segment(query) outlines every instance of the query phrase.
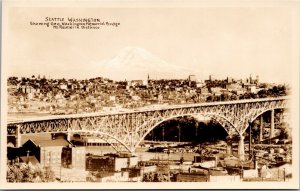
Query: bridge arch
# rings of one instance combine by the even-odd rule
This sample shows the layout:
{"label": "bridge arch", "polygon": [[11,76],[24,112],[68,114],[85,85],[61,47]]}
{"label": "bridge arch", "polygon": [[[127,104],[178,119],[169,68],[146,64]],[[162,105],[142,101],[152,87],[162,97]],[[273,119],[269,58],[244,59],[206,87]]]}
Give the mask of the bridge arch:
{"label": "bridge arch", "polygon": [[[132,152],[132,150],[122,141],[114,136],[107,133],[101,132],[102,131],[90,130],[68,130],[67,133],[77,133],[82,135],[83,134],[95,135],[99,135],[104,136],[108,138],[111,138],[121,144],[127,151]],[[112,143],[107,140],[104,140],[106,139],[99,137],[103,140],[111,145],[116,151],[120,151],[119,149],[114,146],[113,145]]]}
{"label": "bridge arch", "polygon": [[[187,114],[173,115],[161,120],[157,119],[151,119],[156,121],[155,122],[153,125],[152,123],[148,121],[141,126],[140,125],[140,129],[146,128],[147,130],[142,136],[135,144],[133,149],[135,150],[138,146],[145,138],[150,132],[160,124],[166,121],[180,117],[190,116],[196,119],[197,119],[197,116],[208,117],[212,118],[210,119],[215,119],[223,128],[227,133],[228,135],[232,135],[232,132],[228,132],[230,131],[225,127],[223,126],[227,125],[223,123],[219,120],[222,119],[231,126],[227,127],[229,128],[233,128],[235,133],[238,134],[238,131],[234,125],[225,117],[219,114],[213,113],[208,113],[204,114],[198,113],[191,113]],[[147,124],[148,125],[151,127],[149,127],[147,128]],[[149,125],[149,123],[150,123],[152,125]],[[215,117],[217,118],[214,118]]]}
{"label": "bridge arch", "polygon": [[274,109],[288,109],[288,107],[287,106],[283,106],[281,107],[277,107],[273,108],[275,107],[269,108],[265,108],[254,114],[253,113],[251,117],[250,115],[250,117],[247,124],[245,126],[242,132],[243,135],[248,128],[249,126],[249,123],[253,123],[254,121],[255,120],[261,115],[267,112],[268,111],[270,111]]}
{"label": "bridge arch", "polygon": [[[107,138],[110,138],[116,141],[126,149],[127,151],[132,152],[132,149],[129,148],[128,145],[123,142],[123,141],[116,137],[110,134],[95,130],[82,130],[72,129],[68,128],[67,130],[51,132],[47,132],[50,133],[74,133],[82,135],[99,135],[104,137],[98,137],[103,140],[111,146],[118,152],[124,150],[121,150],[116,147],[111,143],[113,142],[109,142]],[[33,134],[41,134],[46,132],[37,132]],[[25,133],[27,134],[23,134],[20,136],[25,135],[29,135],[33,133]]]}

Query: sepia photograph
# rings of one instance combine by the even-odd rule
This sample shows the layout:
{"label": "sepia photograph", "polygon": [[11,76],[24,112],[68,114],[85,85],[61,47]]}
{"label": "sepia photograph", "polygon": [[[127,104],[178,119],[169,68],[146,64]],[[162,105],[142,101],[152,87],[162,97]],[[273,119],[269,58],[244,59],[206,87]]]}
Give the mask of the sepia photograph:
{"label": "sepia photograph", "polygon": [[1,113],[1,188],[28,189],[46,188],[51,189],[63,188],[92,189],[96,188],[167,189],[294,189],[299,188],[299,112],[300,4],[296,1],[175,1],[85,1],[3,0],[2,7]]}

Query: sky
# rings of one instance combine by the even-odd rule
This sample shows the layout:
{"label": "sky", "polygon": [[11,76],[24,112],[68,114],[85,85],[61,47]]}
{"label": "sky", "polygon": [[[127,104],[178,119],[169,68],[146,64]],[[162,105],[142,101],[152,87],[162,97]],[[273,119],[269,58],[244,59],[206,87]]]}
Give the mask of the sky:
{"label": "sky", "polygon": [[[294,11],[289,7],[194,7],[168,8],[164,7],[158,8],[83,8],[77,7],[73,8],[61,7],[11,7],[5,14],[5,46],[4,59],[8,76],[25,76],[38,75],[56,78],[86,78],[101,76],[101,71],[109,61],[118,55],[125,47],[139,47],[175,67],[179,66],[191,69],[199,79],[207,79],[211,74],[220,79],[230,76],[237,79],[259,75],[261,81],[272,82],[289,83],[296,63],[295,57],[300,56],[295,51],[294,47],[299,35],[295,28],[296,21]],[[113,22],[120,22],[120,27],[103,27],[97,30],[56,30],[44,27],[30,26],[30,21],[41,22],[47,17],[69,17],[82,18],[91,17]],[[172,74],[174,79],[186,77],[179,72]],[[122,71],[115,71],[114,76],[122,76]]]}

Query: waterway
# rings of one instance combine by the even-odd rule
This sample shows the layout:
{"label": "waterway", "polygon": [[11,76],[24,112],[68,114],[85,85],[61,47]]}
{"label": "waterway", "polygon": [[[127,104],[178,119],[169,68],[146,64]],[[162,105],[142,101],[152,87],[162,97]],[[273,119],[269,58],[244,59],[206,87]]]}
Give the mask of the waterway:
{"label": "waterway", "polygon": [[[139,147],[135,150],[137,151],[133,154],[138,157],[140,161],[146,161],[151,159],[168,160],[180,160],[181,157],[183,157],[184,161],[193,161],[195,155],[197,155],[198,154],[192,152],[190,153],[184,152],[186,153],[171,153],[168,155],[167,153],[159,152],[147,152],[148,148],[143,147]],[[90,153],[96,155],[102,155],[110,153],[116,153],[116,150],[112,149],[114,148],[110,146],[87,146],[86,149],[86,153]],[[23,135],[21,139],[21,143],[24,144],[28,139],[37,140],[51,140],[51,134],[49,133],[44,133],[46,134],[32,135]]]}
{"label": "waterway", "polygon": [[9,120],[19,120],[31,118],[38,117],[52,116],[51,115],[50,113],[44,113],[28,112],[11,112],[13,113],[8,113],[7,118]]}
{"label": "waterway", "polygon": [[[139,159],[141,161],[146,161],[151,159],[168,160],[180,160],[181,157],[183,157],[184,161],[193,161],[195,155],[198,155],[195,153],[170,153],[170,154],[159,152],[149,152],[148,153],[147,148],[137,148],[135,154]],[[109,153],[114,153],[116,152],[112,147],[108,146],[88,146],[90,147],[86,147],[86,153],[89,153],[97,155],[103,155]]]}

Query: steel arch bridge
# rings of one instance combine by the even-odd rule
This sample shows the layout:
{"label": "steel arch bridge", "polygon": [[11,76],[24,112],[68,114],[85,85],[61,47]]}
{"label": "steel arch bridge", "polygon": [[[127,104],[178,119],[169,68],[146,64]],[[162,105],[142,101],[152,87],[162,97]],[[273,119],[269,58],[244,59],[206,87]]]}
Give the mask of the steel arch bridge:
{"label": "steel arch bridge", "polygon": [[209,117],[219,122],[230,136],[239,135],[243,141],[243,135],[250,123],[263,113],[270,110],[288,107],[288,97],[280,97],[276,98],[269,98],[231,101],[206,103],[183,105],[171,106],[153,109],[141,109],[130,112],[120,112],[105,114],[101,113],[79,114],[44,117],[19,121],[9,121],[7,125],[7,134],[18,137],[27,134],[50,133],[56,133],[60,132],[67,133],[78,133],[98,136],[107,142],[113,144],[116,150],[121,150],[125,149],[130,152],[134,152],[140,143],[151,130],[164,121],[181,116],[191,116],[196,117],[200,115]]}

